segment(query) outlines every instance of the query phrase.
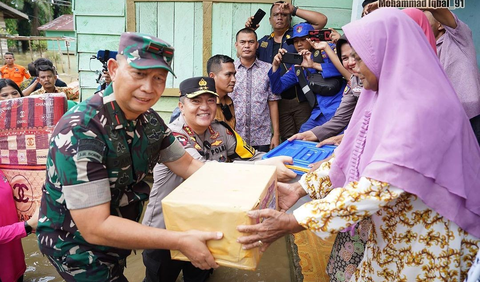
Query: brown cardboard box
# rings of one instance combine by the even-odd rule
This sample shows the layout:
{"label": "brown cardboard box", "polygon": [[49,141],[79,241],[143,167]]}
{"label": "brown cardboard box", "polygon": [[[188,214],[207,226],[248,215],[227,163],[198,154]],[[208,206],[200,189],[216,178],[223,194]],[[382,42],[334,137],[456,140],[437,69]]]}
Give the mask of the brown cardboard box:
{"label": "brown cardboard box", "polygon": [[[219,265],[249,270],[255,270],[262,254],[257,248],[250,250],[243,250],[241,244],[236,242],[237,238],[244,235],[236,230],[237,225],[248,225],[258,223],[247,216],[247,212],[255,209],[270,208],[277,209],[278,200],[276,186],[276,168],[271,166],[244,164],[208,162],[199,170],[163,199],[162,204],[166,226],[168,230],[179,231],[185,231],[193,229],[204,231],[221,231],[225,235],[222,239],[217,241],[213,240],[208,242],[208,247]],[[183,260],[188,260],[180,251],[171,251],[172,259]]]}

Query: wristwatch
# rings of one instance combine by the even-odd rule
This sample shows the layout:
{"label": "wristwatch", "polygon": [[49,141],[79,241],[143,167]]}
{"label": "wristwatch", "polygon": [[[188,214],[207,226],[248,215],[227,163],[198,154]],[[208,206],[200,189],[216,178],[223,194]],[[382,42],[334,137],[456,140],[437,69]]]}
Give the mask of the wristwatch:
{"label": "wristwatch", "polygon": [[291,14],[292,16],[296,16],[297,10],[298,10],[298,6],[294,6]]}
{"label": "wristwatch", "polygon": [[27,221],[24,221],[24,225],[27,236],[31,234],[32,232],[32,227],[29,225]]}

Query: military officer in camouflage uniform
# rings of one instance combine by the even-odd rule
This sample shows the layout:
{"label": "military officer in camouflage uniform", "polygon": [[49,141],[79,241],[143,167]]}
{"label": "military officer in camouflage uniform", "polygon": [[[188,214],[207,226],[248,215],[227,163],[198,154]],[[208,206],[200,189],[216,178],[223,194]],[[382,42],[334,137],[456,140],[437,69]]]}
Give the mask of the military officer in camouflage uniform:
{"label": "military officer in camouflage uniform", "polygon": [[145,176],[158,163],[164,163],[169,169],[183,178],[188,177],[203,164],[188,155],[160,117],[151,107],[157,102],[164,90],[168,71],[172,72],[171,65],[174,49],[167,43],[155,37],[136,33],[125,33],[121,35],[117,58],[108,60],[108,69],[113,81],[107,88],[73,108],[63,116],[57,125],[52,136],[47,162],[47,177],[44,188],[37,232],[40,249],[49,259],[63,278],[67,281],[128,281],[123,274],[126,258],[132,249],[180,249],[198,268],[207,269],[218,267],[206,245],[206,241],[221,238],[223,233],[194,231],[174,232],[138,224],[144,202],[149,196],[149,186],[143,180]]}
{"label": "military officer in camouflage uniform", "polygon": [[[257,151],[249,145],[225,122],[214,120],[216,109],[217,94],[214,79],[207,77],[195,77],[183,81],[180,85],[180,98],[179,107],[181,111],[181,115],[169,125],[173,135],[192,157],[201,161],[217,161],[221,162],[234,161],[251,161],[257,164],[266,164],[277,165],[277,175],[279,179],[286,181],[297,175],[285,167],[283,163],[292,161],[291,157],[278,157],[266,160],[261,160],[264,154]],[[145,250],[142,255],[146,269],[146,282],[160,281],[165,282],[175,282],[182,269],[185,282],[204,281],[209,277],[210,272],[196,268],[188,262],[171,260],[169,250]],[[165,228],[162,212],[161,200],[177,187],[184,180],[181,176],[174,174],[165,164],[157,164],[154,170],[154,184],[151,191],[150,198],[142,223],[151,227]],[[216,173],[212,172],[213,178]]]}

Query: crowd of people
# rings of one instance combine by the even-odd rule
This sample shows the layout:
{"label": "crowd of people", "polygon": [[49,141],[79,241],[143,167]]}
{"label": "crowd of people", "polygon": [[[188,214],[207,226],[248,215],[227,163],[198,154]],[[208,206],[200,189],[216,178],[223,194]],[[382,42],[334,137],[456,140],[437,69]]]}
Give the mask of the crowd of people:
{"label": "crowd of people", "polygon": [[[206,281],[218,265],[207,247],[208,240],[222,240],[222,232],[187,231],[177,232],[166,230],[160,201],[208,161],[249,163],[276,166],[280,210],[267,209],[251,211],[247,215],[260,223],[236,227],[244,235],[237,239],[244,249],[259,248],[264,252],[271,243],[287,234],[309,230],[322,239],[337,234],[326,272],[333,281],[478,281],[480,277],[480,193],[480,79],[471,29],[447,9],[415,9],[379,8],[378,1],[365,0],[363,18],[343,26],[343,35],[330,28],[331,40],[318,41],[311,38],[310,31],[324,29],[328,21],[325,15],[280,1],[272,4],[269,19],[273,32],[258,39],[251,16],[235,35],[236,59],[220,54],[210,57],[206,67],[207,76],[188,78],[179,83],[179,101],[168,126],[152,108],[164,91],[168,72],[174,75],[172,64],[175,50],[170,44],[155,36],[129,32],[121,34],[117,58],[108,60],[103,83],[91,98],[74,105],[58,122],[50,141],[41,208],[29,221],[19,223],[15,218],[11,189],[4,176],[0,186],[2,199],[11,199],[2,208],[0,227],[0,256],[12,255],[11,264],[0,264],[0,282],[22,281],[25,268],[20,240],[35,229],[40,249],[65,281],[127,281],[124,272],[127,257],[134,249],[143,249],[143,261],[146,268],[145,281],[176,281],[181,270],[185,281]],[[14,63],[14,55],[7,52],[0,82],[0,100],[32,95],[63,92],[69,100],[78,101],[78,93],[59,84],[53,64],[45,59],[39,59],[28,66],[28,71]],[[332,157],[313,165],[311,171],[299,178],[285,166],[292,163],[291,157],[261,158],[283,141],[296,139],[339,145]],[[172,260],[169,250],[180,250],[190,262]],[[297,65],[284,62],[290,53],[298,53],[302,60]],[[306,194],[313,200],[286,214]],[[292,16],[305,21],[291,27]],[[153,187],[144,180],[153,171]]]}

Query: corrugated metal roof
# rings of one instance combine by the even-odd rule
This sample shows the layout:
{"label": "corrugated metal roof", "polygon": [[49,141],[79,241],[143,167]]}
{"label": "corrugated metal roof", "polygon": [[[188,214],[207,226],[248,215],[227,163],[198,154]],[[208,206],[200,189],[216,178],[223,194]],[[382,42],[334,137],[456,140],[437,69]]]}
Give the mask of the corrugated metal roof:
{"label": "corrugated metal roof", "polygon": [[61,16],[48,23],[38,27],[38,30],[42,30],[61,31],[74,31],[73,16],[74,15],[61,15]]}
{"label": "corrugated metal roof", "polygon": [[5,4],[0,2],[0,10],[2,10],[4,14],[4,18],[23,19],[27,19],[28,21],[28,16],[22,12],[9,6]]}

